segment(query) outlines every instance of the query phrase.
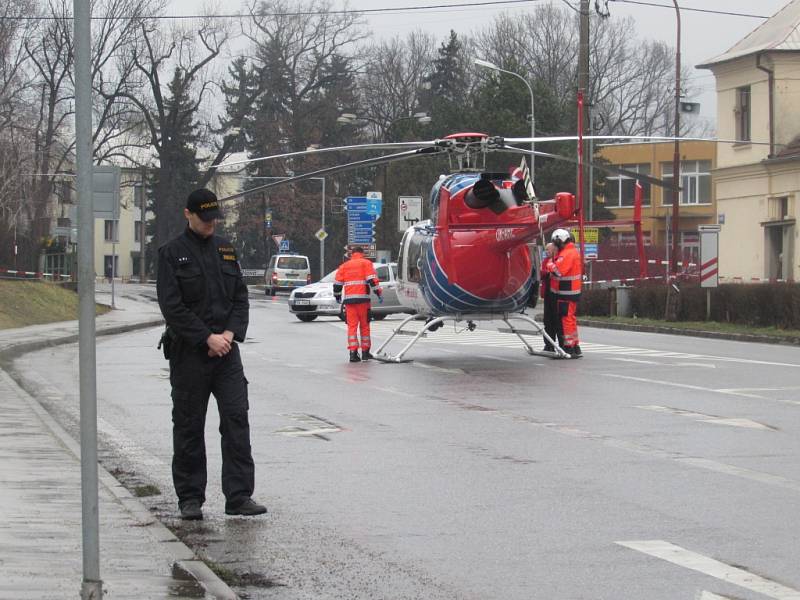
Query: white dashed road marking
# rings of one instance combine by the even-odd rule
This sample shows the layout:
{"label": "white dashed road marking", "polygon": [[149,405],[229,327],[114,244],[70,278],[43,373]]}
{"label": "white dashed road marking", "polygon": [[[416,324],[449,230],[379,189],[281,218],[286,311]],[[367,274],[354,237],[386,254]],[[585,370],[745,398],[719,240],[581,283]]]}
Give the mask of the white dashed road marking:
{"label": "white dashed road marking", "polygon": [[691,551],[662,540],[642,540],[640,541],[618,541],[616,544],[666,561],[685,568],[719,579],[776,600],[800,600],[800,591],[781,584],[739,568]]}
{"label": "white dashed road marking", "polygon": [[635,406],[635,408],[657,412],[671,414],[690,418],[700,422],[713,424],[771,431],[775,431],[775,428],[744,418],[729,418],[695,412],[677,408],[654,405],[645,405],[641,406]]}

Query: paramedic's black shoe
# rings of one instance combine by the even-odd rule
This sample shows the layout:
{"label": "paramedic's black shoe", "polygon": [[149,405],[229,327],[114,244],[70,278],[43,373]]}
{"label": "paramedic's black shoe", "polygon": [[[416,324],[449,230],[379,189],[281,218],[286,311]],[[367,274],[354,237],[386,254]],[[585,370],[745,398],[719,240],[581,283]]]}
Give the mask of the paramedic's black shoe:
{"label": "paramedic's black shoe", "polygon": [[357,351],[350,351],[350,356],[349,361],[353,363],[358,362],[362,361],[361,360]]}
{"label": "paramedic's black shoe", "polygon": [[542,348],[542,351],[547,352],[554,352],[555,350],[553,346],[548,344],[544,344],[546,345]]}
{"label": "paramedic's black shoe", "polygon": [[565,351],[573,358],[581,358],[582,356],[582,352],[578,344],[577,346],[569,347],[565,348]]}
{"label": "paramedic's black shoe", "polygon": [[226,505],[225,511],[226,515],[253,516],[264,514],[267,512],[267,507],[256,502],[251,498],[247,498],[235,507],[230,507]]}
{"label": "paramedic's black shoe", "polygon": [[374,357],[370,352],[369,350],[362,350],[361,356],[361,360],[364,361],[374,359]]}
{"label": "paramedic's black shoe", "polygon": [[188,500],[180,506],[181,520],[202,520],[203,518],[200,501],[196,500]]}

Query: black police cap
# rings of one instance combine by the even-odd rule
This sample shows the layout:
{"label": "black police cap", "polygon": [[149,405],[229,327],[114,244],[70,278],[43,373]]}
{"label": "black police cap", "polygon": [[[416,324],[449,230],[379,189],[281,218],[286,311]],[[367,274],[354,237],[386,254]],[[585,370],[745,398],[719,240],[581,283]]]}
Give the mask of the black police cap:
{"label": "black police cap", "polygon": [[195,190],[188,195],[186,207],[190,212],[197,214],[203,221],[210,221],[214,219],[220,219],[223,217],[217,197],[212,191],[203,188]]}

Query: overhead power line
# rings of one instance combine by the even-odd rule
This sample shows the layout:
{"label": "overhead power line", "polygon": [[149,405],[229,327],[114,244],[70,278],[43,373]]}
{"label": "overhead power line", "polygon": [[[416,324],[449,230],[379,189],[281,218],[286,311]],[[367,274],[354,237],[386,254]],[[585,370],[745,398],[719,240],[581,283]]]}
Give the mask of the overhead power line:
{"label": "overhead power line", "polygon": [[[261,17],[314,16],[324,14],[387,14],[454,8],[462,8],[529,4],[539,2],[543,0],[492,0],[483,2],[466,2],[451,4],[441,4],[417,6],[390,7],[370,9],[357,9],[318,11],[297,11],[257,13],[253,16]],[[186,15],[156,15],[142,18],[156,20],[186,20],[210,18],[225,19],[239,19],[252,16],[248,13],[228,13],[230,14]],[[40,20],[55,20],[64,17],[42,16],[0,16],[0,21],[7,20],[35,21]],[[125,17],[109,17],[93,16],[93,20],[125,19]]]}
{"label": "overhead power line", "polygon": [[[765,19],[771,18],[769,16],[718,10],[681,6],[680,11],[687,11],[730,16],[734,16]],[[616,2],[663,8],[674,10],[674,4],[669,5],[641,0],[610,0]]]}

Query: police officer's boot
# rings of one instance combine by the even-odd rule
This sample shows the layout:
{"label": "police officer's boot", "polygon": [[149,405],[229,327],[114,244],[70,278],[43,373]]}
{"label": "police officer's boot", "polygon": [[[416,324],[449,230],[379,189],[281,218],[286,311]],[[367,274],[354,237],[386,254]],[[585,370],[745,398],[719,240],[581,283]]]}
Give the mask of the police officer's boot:
{"label": "police officer's boot", "polygon": [[360,362],[361,360],[357,351],[353,350],[355,351],[350,351],[350,359],[349,357],[350,362]]}
{"label": "police officer's boot", "polygon": [[364,349],[366,350],[362,350],[361,359],[364,361],[374,359],[374,357],[369,350],[370,349]]}

